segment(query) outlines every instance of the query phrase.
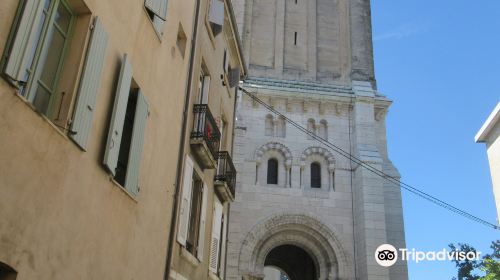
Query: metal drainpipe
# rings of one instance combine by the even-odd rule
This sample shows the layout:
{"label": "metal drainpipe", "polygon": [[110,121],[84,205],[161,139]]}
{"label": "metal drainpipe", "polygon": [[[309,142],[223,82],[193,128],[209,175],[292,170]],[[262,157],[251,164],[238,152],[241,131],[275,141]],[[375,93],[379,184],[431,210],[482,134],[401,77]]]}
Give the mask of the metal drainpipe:
{"label": "metal drainpipe", "polygon": [[183,163],[187,125],[187,117],[190,111],[189,109],[193,73],[197,39],[200,8],[200,4],[201,0],[196,0],[195,22],[193,27],[192,34],[190,56],[188,73],[188,77],[184,102],[184,107],[182,119],[182,125],[180,139],[180,144],[178,156],[176,177],[175,182],[174,205],[171,217],[170,230],[167,251],[167,257],[165,267],[164,280],[168,280],[170,273],[172,261],[174,239],[177,222],[177,214],[179,206],[179,201],[178,197],[180,193],[180,181]]}
{"label": "metal drainpipe", "polygon": [[[231,157],[234,158],[234,153],[233,155],[234,149],[235,128],[236,124],[236,112],[238,93],[239,85],[235,85],[235,92],[234,99],[235,97],[233,108],[233,127],[232,131],[231,148]],[[226,279],[227,275],[227,259],[228,245],[229,237],[228,239],[229,232],[230,210],[230,203],[228,203],[226,226],[226,239],[225,250],[224,255],[225,253],[224,264],[224,279]],[[236,185],[235,187],[235,197],[236,195]]]}

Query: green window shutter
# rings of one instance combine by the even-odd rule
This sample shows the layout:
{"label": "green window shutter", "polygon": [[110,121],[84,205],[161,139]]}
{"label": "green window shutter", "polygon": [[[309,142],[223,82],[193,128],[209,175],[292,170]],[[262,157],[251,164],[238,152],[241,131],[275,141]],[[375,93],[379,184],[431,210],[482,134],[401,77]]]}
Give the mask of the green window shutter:
{"label": "green window shutter", "polygon": [[217,24],[215,25],[222,26],[224,22],[224,2],[219,0],[211,0],[211,4],[208,18],[210,23]]}
{"label": "green window shutter", "polygon": [[128,57],[125,53],[122,62],[121,70],[117,86],[113,110],[107,141],[106,150],[105,148],[104,164],[113,176],[116,175],[116,170],[120,148],[124,122],[132,78],[132,67],[128,61]]}
{"label": "green window shutter", "polygon": [[19,19],[16,32],[10,47],[10,53],[8,56],[7,62],[5,66],[4,73],[11,79],[15,81],[22,81],[25,74],[25,67],[27,63],[27,58],[26,51],[37,44],[35,41],[37,37],[37,28],[39,24],[43,24],[40,21],[43,11],[43,1],[39,0],[24,0],[24,9]]}
{"label": "green window shutter", "polygon": [[192,189],[193,166],[194,166],[192,159],[188,156],[186,156],[184,170],[183,185],[181,201],[179,217],[179,224],[177,238],[178,242],[185,247],[188,233],[188,227],[189,223]]}
{"label": "green window shutter", "polygon": [[166,20],[168,0],[145,0],[145,7],[149,9],[150,11],[154,13],[160,18],[165,21]]}
{"label": "green window shutter", "polygon": [[217,197],[214,197],[214,214],[213,219],[212,234],[210,258],[209,267],[210,271],[216,274],[218,273],[218,265],[220,252],[221,232],[222,219],[223,211],[223,207],[221,203]]}
{"label": "green window shutter", "polygon": [[139,183],[140,166],[142,155],[143,148],[144,144],[144,139],[146,124],[149,112],[148,105],[144,95],[142,93],[140,89],[138,92],[136,108],[134,119],[133,129],[128,162],[127,167],[127,171],[125,183],[125,187],[128,191],[134,195],[138,195],[139,189],[138,181]]}
{"label": "green window shutter", "polygon": [[200,262],[203,262],[204,250],[205,241],[206,219],[207,197],[208,199],[208,189],[206,184],[204,184],[202,198],[201,212],[200,223],[199,231],[198,246],[197,257]]}
{"label": "green window shutter", "polygon": [[87,52],[87,54],[79,89],[78,99],[75,108],[74,115],[71,127],[72,132],[70,136],[85,152],[87,149],[87,142],[92,126],[93,113],[97,95],[99,88],[102,70],[105,58],[106,50],[108,39],[108,35],[105,31],[99,18],[95,18],[94,24],[90,41]]}
{"label": "green window shutter", "polygon": [[208,16],[208,19],[211,25],[214,36],[216,36],[222,31],[222,27],[224,22],[224,2],[219,0],[211,0],[210,8]]}

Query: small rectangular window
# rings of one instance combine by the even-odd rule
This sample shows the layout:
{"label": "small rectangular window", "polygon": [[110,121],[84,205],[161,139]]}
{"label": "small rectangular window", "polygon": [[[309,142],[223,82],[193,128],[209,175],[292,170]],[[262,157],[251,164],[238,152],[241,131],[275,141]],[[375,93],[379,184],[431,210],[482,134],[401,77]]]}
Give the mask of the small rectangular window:
{"label": "small rectangular window", "polygon": [[297,45],[297,41],[298,33],[296,32],[294,32],[294,45]]}

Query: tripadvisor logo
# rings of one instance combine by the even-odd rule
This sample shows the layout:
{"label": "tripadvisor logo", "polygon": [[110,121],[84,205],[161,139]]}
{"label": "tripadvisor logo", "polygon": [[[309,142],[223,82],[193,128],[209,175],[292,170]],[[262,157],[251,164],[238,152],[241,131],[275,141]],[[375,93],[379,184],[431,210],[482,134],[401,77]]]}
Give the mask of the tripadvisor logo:
{"label": "tripadvisor logo", "polygon": [[378,264],[384,267],[391,267],[397,262],[399,254],[402,261],[413,261],[417,263],[424,261],[466,261],[464,260],[473,261],[480,260],[481,252],[476,252],[472,251],[468,252],[458,251],[449,251],[445,249],[438,251],[427,251],[429,252],[418,251],[414,249],[410,250],[405,248],[401,248],[398,250],[393,246],[389,244],[380,245],[375,252],[375,259]]}

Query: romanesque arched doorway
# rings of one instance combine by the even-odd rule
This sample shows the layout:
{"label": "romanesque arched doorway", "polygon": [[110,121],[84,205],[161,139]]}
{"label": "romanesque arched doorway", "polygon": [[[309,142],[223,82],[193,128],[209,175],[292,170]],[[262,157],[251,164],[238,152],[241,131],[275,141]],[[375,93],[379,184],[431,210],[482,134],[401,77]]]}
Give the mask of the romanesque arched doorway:
{"label": "romanesque arched doorway", "polygon": [[[265,278],[264,268],[269,266],[276,267],[282,270],[293,280],[338,280],[353,279],[351,258],[346,253],[335,231],[313,217],[303,214],[282,213],[270,216],[254,226],[243,242],[240,253],[239,262],[239,270],[243,279],[256,280],[261,280]],[[287,256],[289,255],[298,255],[306,264],[297,265],[297,260]]]}
{"label": "romanesque arched doorway", "polygon": [[271,250],[266,257],[265,264],[266,267],[270,266],[279,268],[283,273],[281,274],[279,279],[273,279],[265,273],[264,280],[317,280],[318,278],[316,270],[317,261],[304,250],[302,248],[292,245],[281,245]]}

